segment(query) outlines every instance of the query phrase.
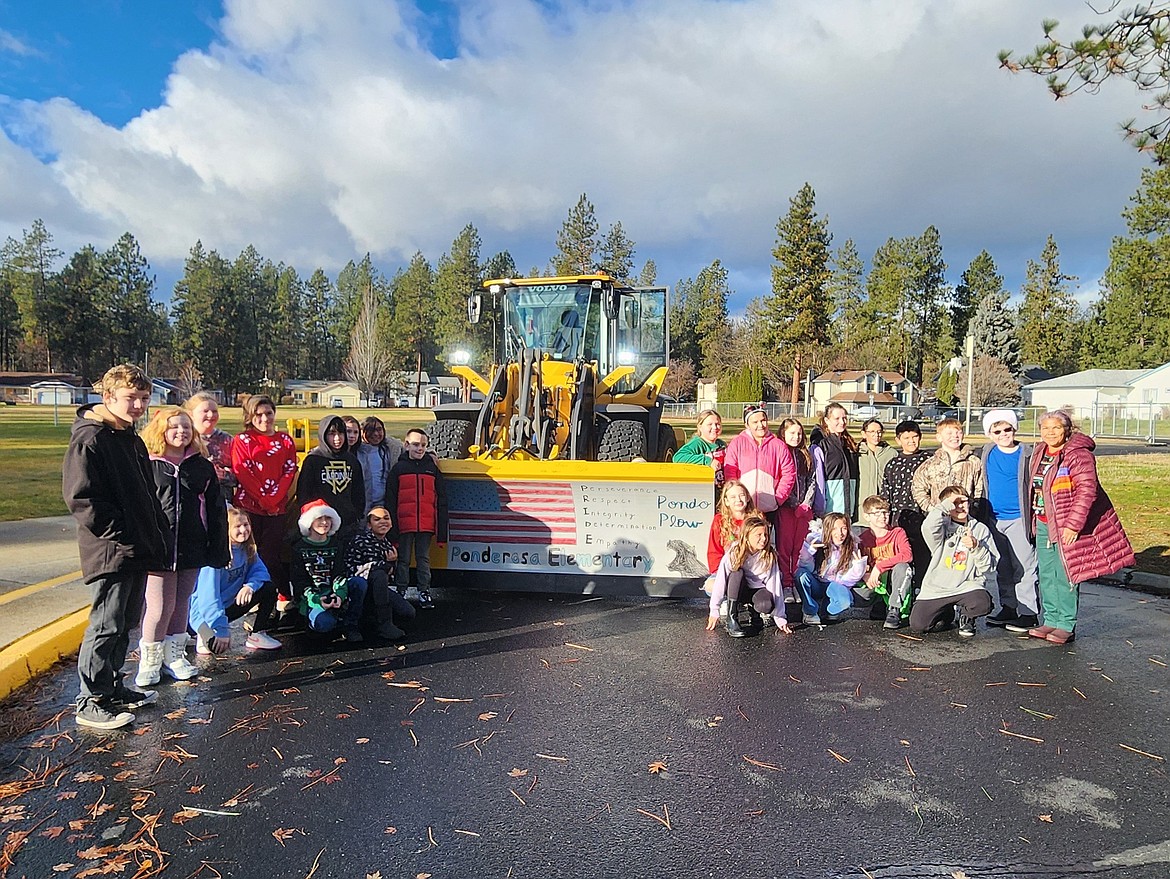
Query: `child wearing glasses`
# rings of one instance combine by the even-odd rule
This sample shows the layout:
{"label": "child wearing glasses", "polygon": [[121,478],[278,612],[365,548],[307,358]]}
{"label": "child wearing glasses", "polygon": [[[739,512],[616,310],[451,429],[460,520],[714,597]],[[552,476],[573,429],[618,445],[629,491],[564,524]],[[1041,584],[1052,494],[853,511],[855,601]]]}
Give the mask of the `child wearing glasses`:
{"label": "child wearing glasses", "polygon": [[377,637],[388,640],[403,638],[405,632],[395,624],[395,617],[405,621],[414,620],[416,613],[414,607],[393,589],[392,580],[398,556],[397,550],[389,537],[393,524],[392,516],[385,507],[376,506],[366,516],[366,528],[358,533],[351,542],[346,552],[346,567],[349,575],[363,578],[368,582],[363,618],[371,623],[372,630]]}
{"label": "child wearing glasses", "polygon": [[866,525],[859,536],[859,547],[867,562],[867,570],[863,581],[866,587],[886,599],[887,608],[884,618],[884,628],[896,630],[902,626],[903,609],[912,601],[912,552],[908,536],[903,529],[891,523],[891,511],[889,503],[881,496],[871,495],[862,502],[863,519]]}
{"label": "child wearing glasses", "polygon": [[395,514],[399,529],[398,557],[396,571],[396,585],[400,596],[407,591],[412,554],[416,568],[419,605],[424,608],[432,608],[434,603],[429,591],[431,583],[430,550],[432,539],[444,546],[448,538],[448,509],[444,479],[433,456],[427,454],[428,436],[421,428],[408,430],[404,438],[405,450],[390,472],[386,489],[386,507]]}
{"label": "child wearing glasses", "polygon": [[1009,409],[992,409],[983,416],[983,430],[991,441],[983,447],[981,456],[986,484],[985,517],[999,554],[997,581],[1000,610],[987,618],[987,624],[1023,634],[1038,624],[1038,573],[1036,548],[1032,540],[1032,513],[1030,472],[1031,446],[1017,442],[1018,422],[1015,412]]}

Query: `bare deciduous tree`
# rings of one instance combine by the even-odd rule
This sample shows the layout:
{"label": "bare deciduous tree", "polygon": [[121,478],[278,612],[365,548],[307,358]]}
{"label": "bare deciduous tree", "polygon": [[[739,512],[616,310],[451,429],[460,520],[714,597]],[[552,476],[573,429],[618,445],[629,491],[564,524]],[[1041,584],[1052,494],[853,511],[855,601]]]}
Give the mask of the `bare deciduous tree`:
{"label": "bare deciduous tree", "polygon": [[379,330],[379,313],[382,306],[371,284],[364,293],[361,309],[350,336],[350,350],[343,369],[346,379],[358,385],[368,402],[373,399],[376,392],[385,389],[391,376],[389,353],[383,343]]}
{"label": "bare deciduous tree", "polygon": [[[991,356],[977,356],[972,384],[972,405],[977,407],[1014,405],[1020,401],[1020,387],[1008,368],[996,358]],[[955,393],[962,404],[966,406],[967,382],[967,366],[959,372],[955,387]]]}
{"label": "bare deciduous tree", "polygon": [[182,363],[178,371],[178,388],[184,400],[188,399],[198,392],[203,389],[202,374],[193,360],[189,359]]}
{"label": "bare deciduous tree", "polygon": [[671,359],[669,363],[669,369],[667,377],[663,384],[662,391],[680,401],[686,401],[694,398],[696,391],[696,375],[694,366],[689,360],[679,360]]}

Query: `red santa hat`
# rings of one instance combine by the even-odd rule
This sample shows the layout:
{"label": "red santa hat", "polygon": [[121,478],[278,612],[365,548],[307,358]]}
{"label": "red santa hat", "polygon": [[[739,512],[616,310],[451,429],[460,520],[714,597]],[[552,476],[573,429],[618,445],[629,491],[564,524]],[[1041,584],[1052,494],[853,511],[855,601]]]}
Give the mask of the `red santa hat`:
{"label": "red santa hat", "polygon": [[328,517],[333,523],[329,535],[336,533],[341,527],[341,516],[321,498],[309,502],[302,506],[298,522],[300,531],[303,536],[308,536],[313,522],[320,517]]}

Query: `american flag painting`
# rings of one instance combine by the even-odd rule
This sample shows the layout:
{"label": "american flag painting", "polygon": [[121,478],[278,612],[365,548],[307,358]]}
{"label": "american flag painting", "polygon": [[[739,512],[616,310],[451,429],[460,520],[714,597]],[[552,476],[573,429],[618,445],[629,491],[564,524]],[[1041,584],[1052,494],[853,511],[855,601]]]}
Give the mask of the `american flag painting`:
{"label": "american flag painting", "polygon": [[495,481],[484,479],[449,479],[448,490],[450,541],[547,545],[575,545],[577,537],[576,511],[572,486],[569,482]]}

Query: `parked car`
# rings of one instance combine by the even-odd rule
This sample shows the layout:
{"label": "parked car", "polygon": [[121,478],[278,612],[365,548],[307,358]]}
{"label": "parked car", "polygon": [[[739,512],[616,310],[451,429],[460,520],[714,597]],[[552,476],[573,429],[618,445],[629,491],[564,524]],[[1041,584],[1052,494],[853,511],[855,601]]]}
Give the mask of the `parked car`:
{"label": "parked car", "polygon": [[859,421],[864,421],[869,419],[878,417],[878,408],[868,405],[854,407],[850,417],[854,420]]}

